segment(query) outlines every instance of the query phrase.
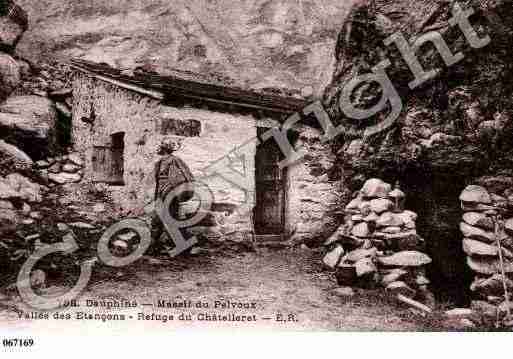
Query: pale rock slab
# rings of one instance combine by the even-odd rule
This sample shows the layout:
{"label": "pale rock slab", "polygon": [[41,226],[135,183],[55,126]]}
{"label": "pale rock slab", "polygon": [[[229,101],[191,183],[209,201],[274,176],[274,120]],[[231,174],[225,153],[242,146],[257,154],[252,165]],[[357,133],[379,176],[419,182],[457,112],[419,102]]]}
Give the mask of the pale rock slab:
{"label": "pale rock slab", "polygon": [[432,262],[431,258],[427,255],[423,253],[416,251],[402,251],[387,257],[379,257],[378,260],[380,263],[386,266],[411,267],[418,267],[426,265]]}
{"label": "pale rock slab", "polygon": [[325,255],[323,259],[323,263],[328,267],[332,269],[336,268],[339,262],[341,257],[343,256],[345,252],[342,246],[338,245],[334,249]]}
{"label": "pale rock slab", "polygon": [[363,197],[368,198],[388,198],[388,194],[392,189],[391,185],[379,179],[373,178],[375,179],[369,179],[364,185],[361,191]]}
{"label": "pale rock slab", "polygon": [[485,214],[476,212],[468,212],[463,215],[463,218],[464,222],[471,226],[478,227],[482,229],[489,230],[494,230],[494,224],[491,218],[487,217]]}
{"label": "pale rock slab", "polygon": [[378,214],[388,211],[392,209],[394,205],[392,201],[382,198],[378,198],[380,199],[375,199],[370,201],[370,209],[374,212]]}
{"label": "pale rock slab", "polygon": [[355,263],[363,259],[368,258],[374,258],[377,254],[377,249],[375,248],[371,248],[369,249],[357,249],[350,252],[345,255],[342,260],[342,263],[346,264],[347,263]]}
{"label": "pale rock slab", "polygon": [[[467,263],[470,268],[474,271],[483,274],[488,275],[492,275],[501,272],[501,267],[499,261],[494,259],[477,258],[467,257]],[[504,267],[505,273],[513,273],[513,263],[506,261]]]}
{"label": "pale rock slab", "polygon": [[358,277],[361,277],[376,273],[377,272],[377,268],[375,264],[372,259],[373,258],[363,258],[355,263],[355,269]]}
{"label": "pale rock slab", "polygon": [[368,226],[367,223],[363,222],[354,226],[351,233],[353,234],[351,235],[361,238],[365,238],[369,236],[370,235],[370,231]]}
{"label": "pale rock slab", "polygon": [[488,232],[479,228],[471,226],[464,222],[460,223],[460,229],[463,234],[463,236],[467,238],[485,242],[489,243],[493,243],[495,240],[495,234],[492,232]]}
{"label": "pale rock slab", "polygon": [[410,298],[414,297],[416,295],[416,291],[410,287],[404,282],[400,281],[395,281],[397,282],[390,283],[386,288],[387,292],[388,292],[394,295],[398,295],[400,294]]}
{"label": "pale rock slab", "polygon": [[483,187],[474,185],[468,185],[461,194],[459,198],[462,202],[473,203],[478,203],[488,205],[492,204],[492,200],[490,195],[487,190]]}

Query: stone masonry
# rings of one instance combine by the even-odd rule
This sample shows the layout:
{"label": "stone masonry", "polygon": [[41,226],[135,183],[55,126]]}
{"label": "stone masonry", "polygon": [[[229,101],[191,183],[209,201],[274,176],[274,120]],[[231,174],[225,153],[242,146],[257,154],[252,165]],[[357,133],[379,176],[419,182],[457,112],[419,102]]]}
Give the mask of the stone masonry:
{"label": "stone masonry", "polygon": [[491,318],[504,317],[508,310],[508,306],[513,309],[506,298],[505,287],[510,294],[513,289],[513,195],[512,187],[507,185],[513,183],[513,178],[504,177],[482,178],[477,181],[484,186],[472,185],[467,186],[460,196],[461,205],[464,213],[460,227],[464,237],[462,246],[467,256],[467,263],[475,275],[471,288],[473,299],[472,306],[476,309],[488,314]]}
{"label": "stone masonry", "polygon": [[429,281],[426,277],[425,266],[431,263],[431,258],[423,252],[423,239],[416,233],[416,226],[417,214],[401,207],[405,196],[397,185],[394,190],[391,185],[379,179],[370,179],[364,185],[353,200],[345,207],[346,221],[325,244],[330,249],[324,258],[324,264],[330,269],[335,271],[338,283],[343,286],[357,286],[366,288],[380,286],[385,288],[392,294],[401,294],[413,299],[425,300],[431,304],[432,296],[428,289]]}

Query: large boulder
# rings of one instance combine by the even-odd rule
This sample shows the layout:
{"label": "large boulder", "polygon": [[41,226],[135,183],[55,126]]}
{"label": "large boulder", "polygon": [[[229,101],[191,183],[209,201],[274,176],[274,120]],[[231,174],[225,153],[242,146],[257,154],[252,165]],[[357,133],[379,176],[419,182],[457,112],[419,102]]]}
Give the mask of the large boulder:
{"label": "large boulder", "polygon": [[8,55],[0,52],[0,101],[4,100],[19,86],[21,82],[21,78],[20,67],[18,63],[15,59]]}
{"label": "large boulder", "polygon": [[33,159],[39,159],[44,158],[55,143],[55,131],[57,119],[57,114],[53,102],[46,98],[35,96],[15,96],[6,100],[0,107],[0,136],[9,142],[15,144],[29,155]]}
{"label": "large boulder", "polygon": [[0,177],[0,199],[19,199],[24,200],[30,202],[42,202],[41,186],[38,184],[33,182],[29,179],[17,173],[12,173],[5,177],[5,179]]}

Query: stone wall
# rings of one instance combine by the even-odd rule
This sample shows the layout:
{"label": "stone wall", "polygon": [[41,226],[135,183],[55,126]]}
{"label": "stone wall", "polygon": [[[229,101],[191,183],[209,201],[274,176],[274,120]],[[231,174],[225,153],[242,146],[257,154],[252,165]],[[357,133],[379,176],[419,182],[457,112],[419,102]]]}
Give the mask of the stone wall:
{"label": "stone wall", "polygon": [[[196,179],[207,185],[212,193],[214,202],[212,208],[220,235],[240,238],[253,230],[252,219],[252,210],[255,204],[255,164],[256,144],[255,140],[257,133],[257,121],[252,116],[217,112],[189,107],[180,108],[167,106],[162,106],[159,113],[157,136],[161,138],[166,137],[174,138],[182,143],[182,149],[176,154],[187,163]],[[229,155],[234,170],[242,174],[250,185],[248,190],[244,190],[224,179],[220,176],[209,176],[207,171],[214,163]],[[167,121],[178,121],[182,123],[189,121],[196,121],[194,136],[177,136],[165,130]],[[228,170],[220,172],[225,175]],[[232,173],[229,177],[233,177]]]}
{"label": "stone wall", "polygon": [[338,226],[341,215],[339,211],[341,207],[341,183],[337,172],[333,170],[336,158],[332,151],[329,143],[321,143],[321,131],[305,126],[298,128],[299,138],[296,144],[297,148],[303,148],[306,152],[306,156],[297,164],[291,166],[288,171],[289,184],[288,193],[287,222],[287,229],[290,233],[294,233],[293,242],[304,242],[308,244],[320,244],[334,232]]}
{"label": "stone wall", "polygon": [[382,286],[393,294],[400,294],[411,298],[425,301],[433,306],[433,298],[428,287],[430,282],[426,277],[426,266],[432,262],[431,258],[424,253],[424,239],[417,234],[416,228],[417,214],[404,208],[405,195],[397,185],[394,190],[391,185],[379,179],[374,178],[366,181],[361,190],[356,193],[356,197],[345,207],[345,222],[325,244],[329,250],[324,259],[324,264],[329,268],[335,271],[338,283],[342,286],[351,287],[355,286],[367,288]]}
{"label": "stone wall", "polygon": [[[224,114],[188,107],[179,108],[161,105],[158,101],[89,77],[78,75],[74,83],[74,93],[75,97],[73,135],[74,149],[85,154],[86,167],[84,183],[91,183],[94,177],[92,162],[92,151],[94,146],[110,145],[111,135],[120,132],[125,132],[124,173],[124,185],[106,187],[114,202],[124,210],[140,214],[145,204],[145,195],[151,182],[151,174],[158,157],[156,153],[158,145],[164,138],[171,138],[183,144],[176,155],[184,160],[190,168],[196,178],[207,184],[212,191],[217,207],[229,208],[232,216],[236,208],[246,214],[246,221],[244,225],[237,220],[240,228],[251,229],[247,208],[253,208],[252,193],[248,202],[243,191],[218,177],[206,177],[204,170],[216,161],[225,156],[250,139],[256,137],[255,121],[250,117]],[[245,164],[251,182],[254,183],[254,161],[255,145],[244,147],[247,154]]]}
{"label": "stone wall", "polygon": [[[156,151],[161,139],[170,138],[181,144],[176,154],[186,162],[196,179],[206,184],[213,193],[212,222],[218,225],[214,235],[219,236],[244,237],[253,231],[253,209],[255,205],[255,164],[257,127],[269,128],[278,124],[275,120],[267,118],[257,119],[250,115],[221,112],[193,107],[169,105],[90,77],[78,74],[74,80],[73,137],[74,149],[85,157],[84,184],[92,184],[94,177],[92,162],[93,146],[110,146],[111,134],[125,132],[125,153],[124,185],[104,186],[115,204],[120,206],[122,211],[139,214],[144,206],[144,197],[151,182],[149,176],[157,158]],[[301,241],[325,239],[336,229],[338,223],[336,211],[340,207],[338,191],[340,184],[334,177],[333,166],[335,159],[329,144],[321,144],[320,132],[308,127],[298,129],[299,139],[296,145],[305,149],[307,154],[301,162],[289,168],[286,209],[286,234],[294,234],[296,240]],[[212,176],[207,169],[219,160],[226,157],[230,158],[232,169],[241,173],[249,185],[246,191],[218,176]],[[183,211],[193,211],[195,204],[193,200]]]}
{"label": "stone wall", "polygon": [[491,321],[506,315],[508,304],[506,299],[505,286],[510,294],[513,290],[513,177],[504,176],[488,177],[476,179],[477,185],[468,185],[460,196],[461,205],[464,213],[460,227],[464,237],[463,242],[463,249],[467,256],[467,264],[474,274],[474,280],[470,288],[473,295],[472,305],[490,316]]}
{"label": "stone wall", "polygon": [[85,175],[85,181],[91,182],[94,176],[92,163],[93,151],[93,146],[109,146],[112,133],[125,132],[125,187],[110,187],[113,197],[123,208],[136,208],[142,205],[140,194],[144,193],[144,179],[151,171],[157,144],[157,139],[153,135],[155,131],[155,121],[159,109],[158,102],[152,99],[88,77],[77,75],[73,86],[74,96],[72,142],[75,150],[84,154],[86,166]]}

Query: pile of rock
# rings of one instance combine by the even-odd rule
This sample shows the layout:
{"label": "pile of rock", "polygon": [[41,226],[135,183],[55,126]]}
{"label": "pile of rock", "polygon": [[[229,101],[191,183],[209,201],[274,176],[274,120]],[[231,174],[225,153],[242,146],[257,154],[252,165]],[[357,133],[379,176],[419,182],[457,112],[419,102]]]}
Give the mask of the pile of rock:
{"label": "pile of rock", "polygon": [[0,176],[0,236],[15,231],[17,226],[21,224],[33,224],[33,219],[38,216],[38,212],[33,212],[30,204],[35,203],[40,203],[42,200],[42,194],[48,189],[17,173],[13,173],[3,177]]}
{"label": "pile of rock", "polygon": [[[3,175],[0,174],[0,235],[15,232],[17,225],[30,225],[35,223],[42,216],[39,212],[32,209],[35,204],[40,204],[43,200],[43,195],[47,196],[51,187],[78,182],[82,180],[84,163],[79,155],[75,153],[57,158],[50,158],[46,160],[37,162],[33,164],[30,158],[14,147],[0,140],[0,150],[5,150],[1,153],[11,153],[18,161],[22,161],[25,167],[23,171],[10,173]],[[32,171],[34,166],[37,171]]]}
{"label": "pile of rock", "polygon": [[[467,256],[467,264],[476,275],[471,287],[474,297],[473,306],[483,312],[489,313],[491,317],[497,316],[497,313],[504,315],[507,311],[507,307],[504,286],[508,287],[509,293],[513,293],[513,185],[505,190],[503,186],[491,186],[495,193],[491,192],[482,186],[470,185],[459,196],[464,213],[460,228],[463,235],[463,248]],[[499,255],[502,254],[502,263]]]}
{"label": "pile of rock", "polygon": [[48,181],[52,185],[61,185],[69,183],[76,183],[81,181],[83,177],[84,161],[78,153],[71,153],[71,154],[54,158],[51,157],[44,160],[38,161],[35,164],[42,178]]}
{"label": "pile of rock", "polygon": [[405,196],[397,185],[395,189],[389,184],[379,179],[369,179],[355,197],[345,208],[346,217],[345,222],[326,243],[330,250],[324,259],[325,265],[335,271],[339,284],[343,286],[353,286],[372,287],[380,284],[393,294],[401,294],[413,299],[426,300],[432,301],[432,296],[428,289],[429,281],[425,275],[425,266],[431,262],[430,257],[423,253],[423,239],[416,233],[416,224],[417,216],[414,212],[402,209]]}

